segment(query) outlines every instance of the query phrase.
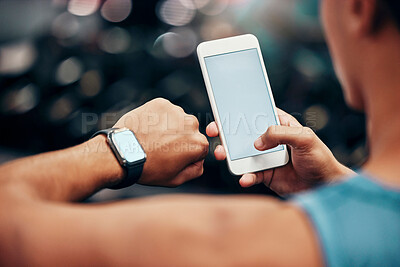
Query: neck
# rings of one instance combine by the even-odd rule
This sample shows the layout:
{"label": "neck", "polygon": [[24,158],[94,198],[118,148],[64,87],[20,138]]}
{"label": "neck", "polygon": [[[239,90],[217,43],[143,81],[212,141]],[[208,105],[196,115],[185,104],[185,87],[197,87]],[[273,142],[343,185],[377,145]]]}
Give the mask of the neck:
{"label": "neck", "polygon": [[371,55],[372,59],[365,68],[363,86],[365,94],[364,99],[367,118],[367,129],[370,154],[368,162],[365,164],[364,169],[376,177],[386,182],[395,186],[400,186],[400,117],[400,37],[394,43],[393,38],[393,33],[386,38],[390,37],[390,41],[386,40],[379,40],[376,44],[371,46],[371,52],[366,55]]}

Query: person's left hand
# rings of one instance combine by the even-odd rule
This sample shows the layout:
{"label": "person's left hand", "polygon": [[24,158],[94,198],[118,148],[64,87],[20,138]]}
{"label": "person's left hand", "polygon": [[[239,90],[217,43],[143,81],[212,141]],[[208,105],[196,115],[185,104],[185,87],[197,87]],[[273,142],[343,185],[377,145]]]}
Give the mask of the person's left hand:
{"label": "person's left hand", "polygon": [[192,115],[186,114],[182,108],[173,104],[169,101],[161,98],[157,98],[124,115],[112,128],[130,128],[135,134],[147,155],[147,159],[145,163],[141,177],[138,182],[147,185],[170,186],[177,186],[187,181],[202,176],[204,159],[208,153],[208,142],[206,137],[199,132],[199,123],[196,117]]}

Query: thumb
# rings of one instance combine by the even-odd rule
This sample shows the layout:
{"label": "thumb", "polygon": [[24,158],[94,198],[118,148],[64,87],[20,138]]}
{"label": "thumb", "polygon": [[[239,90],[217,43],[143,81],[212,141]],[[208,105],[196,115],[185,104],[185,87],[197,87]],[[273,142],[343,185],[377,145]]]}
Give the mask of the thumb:
{"label": "thumb", "polygon": [[182,184],[188,181],[196,178],[201,176],[203,174],[204,170],[204,159],[200,161],[196,162],[189,165],[180,172],[174,179],[174,181],[173,186],[177,186]]}
{"label": "thumb", "polygon": [[313,130],[307,127],[295,127],[276,125],[274,125],[269,127],[267,131],[255,141],[254,145],[256,149],[262,151],[276,147],[276,146],[284,144],[289,145],[294,148],[300,148],[311,147],[316,139]]}

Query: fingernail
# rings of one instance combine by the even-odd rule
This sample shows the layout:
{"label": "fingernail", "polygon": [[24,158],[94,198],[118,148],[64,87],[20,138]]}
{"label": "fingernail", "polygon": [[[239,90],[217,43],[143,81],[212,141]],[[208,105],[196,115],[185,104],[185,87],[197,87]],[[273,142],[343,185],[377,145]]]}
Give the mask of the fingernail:
{"label": "fingernail", "polygon": [[254,145],[257,149],[261,149],[265,146],[264,145],[263,141],[261,137],[260,137],[255,141]]}

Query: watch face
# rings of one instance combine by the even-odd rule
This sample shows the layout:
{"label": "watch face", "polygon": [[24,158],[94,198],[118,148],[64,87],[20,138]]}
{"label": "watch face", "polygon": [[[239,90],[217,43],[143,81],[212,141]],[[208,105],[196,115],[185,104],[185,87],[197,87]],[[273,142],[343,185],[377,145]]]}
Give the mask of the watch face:
{"label": "watch face", "polygon": [[130,164],[142,161],[146,158],[146,155],[140,144],[133,133],[129,129],[124,131],[116,132],[112,135],[112,140],[115,146],[123,160],[126,160],[127,164]]}

